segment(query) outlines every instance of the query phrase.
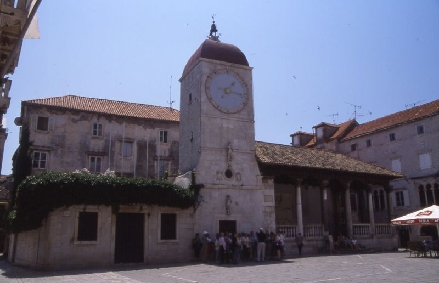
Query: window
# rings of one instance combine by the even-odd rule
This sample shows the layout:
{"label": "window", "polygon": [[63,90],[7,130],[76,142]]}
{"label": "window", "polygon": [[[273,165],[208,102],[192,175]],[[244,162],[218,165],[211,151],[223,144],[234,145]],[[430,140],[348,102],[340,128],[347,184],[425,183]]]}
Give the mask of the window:
{"label": "window", "polygon": [[160,143],[168,143],[168,131],[166,130],[160,130],[159,135]]}
{"label": "window", "polygon": [[323,138],[323,127],[320,127],[316,129],[316,135],[318,139]]}
{"label": "window", "polygon": [[373,191],[373,198],[374,210],[377,211],[381,211],[386,209],[386,198],[385,191],[382,189],[378,189]]}
{"label": "window", "polygon": [[395,192],[396,204],[396,206],[404,206],[404,195],[403,191],[398,191],[400,192]]}
{"label": "window", "polygon": [[99,137],[101,137],[103,134],[103,125],[100,123],[95,122],[94,124],[93,122],[92,135],[92,136]]}
{"label": "window", "polygon": [[33,155],[32,166],[34,168],[41,169],[45,169],[47,166],[47,157],[48,157],[46,152],[34,151]]}
{"label": "window", "polygon": [[419,135],[424,134],[424,125],[418,125],[417,128],[417,134]]}
{"label": "window", "polygon": [[384,190],[380,190],[380,210],[385,210],[386,208],[386,201],[385,194]]}
{"label": "window", "polygon": [[49,117],[38,116],[37,119],[37,127],[36,129],[40,131],[48,131],[49,127]]}
{"label": "window", "polygon": [[355,144],[351,144],[351,151],[356,151],[358,147],[356,143]]}
{"label": "window", "polygon": [[390,133],[389,136],[389,140],[391,141],[395,141],[396,139],[396,134],[394,133]]}
{"label": "window", "polygon": [[163,160],[159,160],[157,163],[158,167],[157,176],[158,179],[165,177],[165,176],[168,171],[169,167],[169,161]]}
{"label": "window", "polygon": [[174,213],[162,213],[160,223],[161,223],[160,232],[160,239],[163,240],[176,240],[177,238],[177,231],[176,224],[177,215]]}
{"label": "window", "polygon": [[366,147],[371,147],[372,146],[372,142],[371,139],[367,139],[369,140],[366,140]]}
{"label": "window", "polygon": [[420,169],[430,169],[432,165],[431,158],[431,154],[429,153],[425,153],[423,154],[419,154],[419,161]]}
{"label": "window", "polygon": [[133,146],[132,142],[123,142],[122,145],[122,157],[131,157],[132,155],[132,144]]}
{"label": "window", "polygon": [[300,146],[300,139],[298,135],[295,135],[293,138],[293,146]]}
{"label": "window", "polygon": [[356,193],[352,193],[350,194],[351,210],[355,211],[359,210],[358,209],[357,194]]}
{"label": "window", "polygon": [[192,104],[192,93],[189,93],[189,104]]}
{"label": "window", "polygon": [[391,167],[393,171],[397,172],[401,172],[401,160],[399,159],[393,159],[391,162]]}
{"label": "window", "polygon": [[95,173],[101,173],[102,171],[102,157],[98,156],[90,156],[89,159],[89,171]]}
{"label": "window", "polygon": [[78,220],[77,237],[77,241],[97,241],[98,223],[98,212],[79,212]]}

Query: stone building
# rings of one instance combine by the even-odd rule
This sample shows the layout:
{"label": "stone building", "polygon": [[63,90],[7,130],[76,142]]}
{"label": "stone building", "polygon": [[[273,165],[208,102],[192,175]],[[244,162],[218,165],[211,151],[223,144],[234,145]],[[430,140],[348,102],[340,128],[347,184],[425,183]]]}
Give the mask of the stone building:
{"label": "stone building", "polygon": [[[439,204],[439,165],[437,161],[439,157],[439,99],[431,102],[385,116],[363,124],[358,124],[354,119],[337,125],[325,123],[321,123],[315,127],[315,135],[299,132],[291,135],[293,146],[301,146],[323,148],[339,152],[357,159],[402,173],[405,177],[393,180],[390,185],[391,190],[387,191],[379,188],[373,190],[374,209],[379,214],[388,209],[392,211],[392,219],[430,205]],[[412,237],[423,234],[428,234],[436,238],[437,233],[435,228],[425,226],[421,232],[421,227],[412,227]],[[400,226],[399,233],[403,246],[408,240],[408,230]],[[391,198],[391,202],[382,201],[382,195],[387,195]]]}
{"label": "stone building", "polygon": [[[172,175],[177,169],[181,174],[176,180],[190,179],[200,186],[197,209],[181,209],[138,203],[120,208],[119,214],[113,214],[110,207],[90,206],[73,206],[60,208],[50,213],[40,228],[13,235],[9,247],[9,260],[16,264],[41,269],[52,269],[99,266],[136,262],[153,263],[190,261],[193,257],[191,240],[195,233],[210,232],[211,236],[218,232],[248,232],[262,228],[272,232],[280,230],[285,233],[289,252],[293,251],[293,237],[301,232],[307,240],[306,251],[316,253],[325,248],[325,235],[339,233],[362,238],[361,242],[371,248],[396,249],[396,239],[390,226],[390,211],[386,205],[385,215],[378,215],[372,208],[372,188],[388,189],[389,180],[403,177],[400,173],[372,165],[341,154],[319,149],[301,148],[255,141],[252,70],[243,52],[236,46],[218,41],[216,27],[189,59],[181,74],[180,111],[162,107],[73,96],[38,99],[23,102],[21,116],[16,122],[30,129],[33,174],[49,170],[67,172],[86,167],[93,172],[101,172],[108,168],[120,176],[137,177],[161,177],[162,162]],[[85,241],[79,235],[81,217],[88,212],[94,217],[94,239]],[[164,233],[163,227],[171,227],[172,233]],[[124,249],[125,243],[136,243],[128,249]],[[134,257],[120,251],[133,251]],[[127,238],[117,235],[133,235]]]}
{"label": "stone building", "polygon": [[[0,85],[0,121],[2,121],[4,115],[6,114],[10,104],[10,99],[9,94],[12,82],[6,75],[13,74],[18,64],[21,50],[22,42],[38,8],[42,0],[1,0],[0,3]],[[4,145],[8,135],[7,130],[2,123],[0,126],[0,174],[2,167],[3,159]]]}
{"label": "stone building", "polygon": [[107,170],[114,171],[117,176],[133,177],[164,178],[165,174],[176,175],[178,168],[179,111],[171,108],[103,99],[89,98],[70,95],[66,96],[22,101],[21,116],[15,120],[16,125],[29,128],[30,133],[32,164],[32,174],[51,171],[70,172],[85,168],[94,173],[102,173]]}
{"label": "stone building", "polygon": [[[68,172],[85,169],[92,173],[103,173],[108,170],[112,171],[118,176],[160,179],[178,172],[179,111],[168,107],[162,107],[142,104],[66,95],[66,96],[23,101],[21,115],[16,120],[16,124],[29,129],[30,153],[32,160],[32,174],[51,171]],[[12,235],[7,256],[12,263],[38,269],[57,269],[108,266],[116,263],[139,262],[152,263],[185,261],[190,251],[187,247],[193,235],[193,210],[140,204],[121,206],[118,215],[113,213],[111,207],[93,205],[64,207],[51,212],[41,228]],[[173,253],[165,252],[171,245]],[[189,233],[177,232],[181,230]]]}

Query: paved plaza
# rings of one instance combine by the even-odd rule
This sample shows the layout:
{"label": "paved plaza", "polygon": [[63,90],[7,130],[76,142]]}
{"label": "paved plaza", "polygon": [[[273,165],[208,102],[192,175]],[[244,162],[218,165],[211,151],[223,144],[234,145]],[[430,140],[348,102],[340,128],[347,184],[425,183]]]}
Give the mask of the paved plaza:
{"label": "paved plaza", "polygon": [[286,259],[282,261],[247,262],[236,265],[194,264],[168,265],[125,265],[109,269],[64,271],[50,272],[29,270],[13,266],[4,261],[0,262],[1,275],[0,282],[21,282],[25,283],[38,282],[67,282],[72,283],[81,282],[104,283],[137,283],[141,282],[186,283],[204,282],[208,283],[225,282],[247,282],[251,283],[268,282],[341,282],[359,283],[382,282],[439,282],[439,258],[422,258],[410,257],[408,252],[394,252],[390,253],[352,254],[347,255],[317,256]]}

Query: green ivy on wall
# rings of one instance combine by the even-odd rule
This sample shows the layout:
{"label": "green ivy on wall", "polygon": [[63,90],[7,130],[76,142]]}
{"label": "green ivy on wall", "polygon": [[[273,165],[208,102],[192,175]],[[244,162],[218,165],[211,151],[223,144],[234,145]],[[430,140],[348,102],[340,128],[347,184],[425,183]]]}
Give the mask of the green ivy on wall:
{"label": "green ivy on wall", "polygon": [[120,205],[131,205],[136,204],[174,207],[184,209],[197,206],[197,197],[201,185],[193,185],[190,189],[185,189],[166,181],[141,178],[129,178],[101,175],[74,173],[62,173],[52,172],[29,176],[19,185],[16,195],[15,204],[7,216],[7,229],[15,233],[38,228],[51,211],[61,207],[68,207],[74,205],[99,205],[112,207],[113,212],[117,213]]}

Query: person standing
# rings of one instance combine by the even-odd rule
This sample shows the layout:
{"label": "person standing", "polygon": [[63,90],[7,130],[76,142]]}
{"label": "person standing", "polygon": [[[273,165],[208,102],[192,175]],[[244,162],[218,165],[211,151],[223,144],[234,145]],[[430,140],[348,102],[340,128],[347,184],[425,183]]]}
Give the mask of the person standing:
{"label": "person standing", "polygon": [[231,246],[232,252],[232,263],[234,264],[238,264],[239,260],[240,247],[240,243],[238,238],[239,236],[237,232],[236,232],[233,234]]}
{"label": "person standing", "polygon": [[257,249],[257,261],[265,261],[266,241],[267,236],[266,235],[263,228],[260,228],[259,232],[256,233],[257,238],[258,242]]}
{"label": "person standing", "polygon": [[199,234],[200,233],[196,233],[194,239],[192,241],[192,248],[193,246],[195,260],[198,261],[200,260],[200,255],[202,244]]}
{"label": "person standing", "polygon": [[301,233],[297,233],[299,234],[295,237],[295,239],[299,252],[299,256],[303,255],[302,254],[303,240],[303,235],[302,237]]}
{"label": "person standing", "polygon": [[201,253],[201,260],[202,262],[206,262],[209,258],[209,246],[211,242],[211,239],[209,233],[206,231],[204,231],[203,236],[201,239],[202,244]]}
{"label": "person standing", "polygon": [[255,259],[257,254],[257,250],[258,240],[256,235],[253,230],[252,232],[251,230],[250,234],[251,252],[250,258],[253,259]]}

